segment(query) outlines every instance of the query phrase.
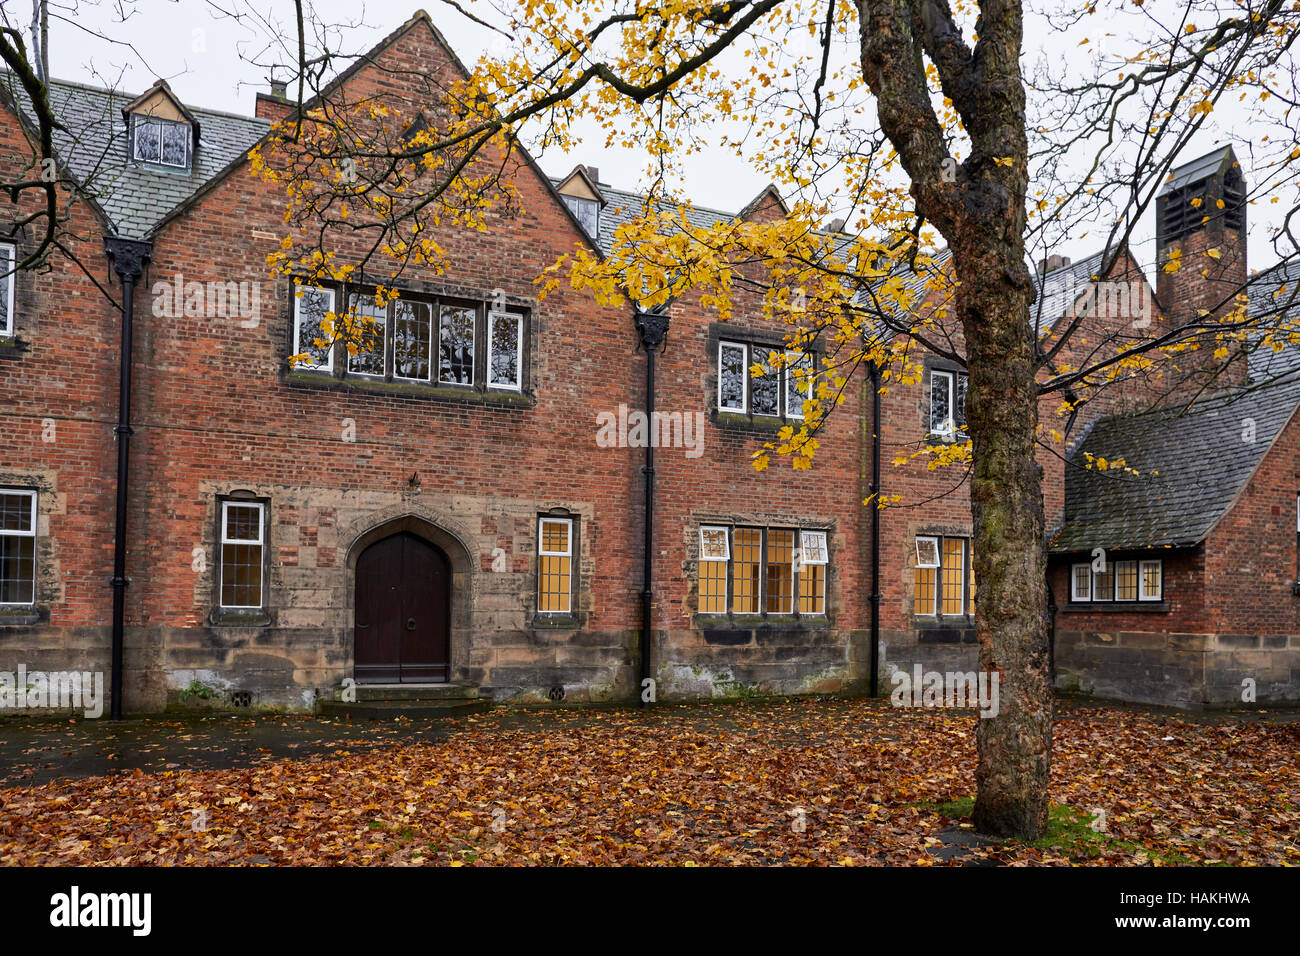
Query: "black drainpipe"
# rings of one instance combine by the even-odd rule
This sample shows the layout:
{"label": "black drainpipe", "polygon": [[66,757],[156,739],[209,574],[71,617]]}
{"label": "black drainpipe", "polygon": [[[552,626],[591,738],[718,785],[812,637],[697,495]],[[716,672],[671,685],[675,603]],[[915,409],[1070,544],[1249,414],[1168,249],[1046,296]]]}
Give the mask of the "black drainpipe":
{"label": "black drainpipe", "polygon": [[1054,598],[1054,594],[1050,581],[1050,573],[1045,583],[1047,594],[1049,618],[1049,681],[1054,690],[1055,684],[1056,671],[1055,664],[1055,651],[1056,619],[1058,608]]}
{"label": "black drainpipe", "polygon": [[[651,637],[652,615],[654,483],[654,442],[647,440],[643,473],[645,477],[643,556],[642,622],[640,637],[640,676],[638,697],[643,707],[649,703],[643,692],[652,673],[651,662]],[[647,356],[646,377],[646,413],[650,437],[654,437],[653,416],[655,409],[655,367],[656,351],[663,345],[669,325],[668,314],[638,312],[635,317],[636,327]]]}
{"label": "black drainpipe", "polygon": [[122,720],[123,688],[123,663],[126,572],[126,534],[129,466],[129,438],[133,432],[130,424],[131,374],[133,344],[133,304],[135,284],[150,258],[152,246],[150,242],[114,237],[105,237],[105,250],[112,268],[123,286],[118,423],[115,430],[117,438],[117,465],[114,546],[112,643],[111,678],[111,720]]}
{"label": "black drainpipe", "polygon": [[875,362],[869,363],[870,385],[872,392],[872,470],[870,487],[872,542],[871,547],[870,642],[870,697],[879,697],[879,608],[880,604],[879,567],[880,550],[879,543],[880,521],[879,495],[881,490],[880,457],[881,402],[880,395],[880,371]]}
{"label": "black drainpipe", "polygon": [[[1056,619],[1059,608],[1056,603],[1050,577],[1050,553],[1045,544],[1045,551],[1047,558],[1045,565],[1045,584],[1047,595],[1049,618],[1049,679],[1051,687],[1055,690],[1055,679],[1056,675],[1055,660]],[[1068,438],[1078,415],[1078,406],[1072,408],[1063,433],[1063,442],[1068,444]],[[1078,399],[1072,389],[1066,389],[1066,398],[1073,403]]]}

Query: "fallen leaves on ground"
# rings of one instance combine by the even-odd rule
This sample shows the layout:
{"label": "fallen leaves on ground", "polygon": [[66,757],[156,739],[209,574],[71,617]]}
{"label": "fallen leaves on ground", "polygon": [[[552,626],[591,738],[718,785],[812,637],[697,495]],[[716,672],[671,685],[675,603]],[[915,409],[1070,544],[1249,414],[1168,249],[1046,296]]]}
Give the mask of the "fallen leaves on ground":
{"label": "fallen leaves on ground", "polygon": [[657,708],[652,714],[619,710],[555,710],[520,718],[496,713],[458,721],[444,740],[393,743],[223,769],[137,771],[0,790],[0,864],[234,865],[239,864],[536,865],[573,864],[763,864],[916,865],[1136,863],[1300,864],[1300,724],[1228,719],[1209,723],[1099,707],[1069,708],[1054,730],[1053,803],[1078,810],[1079,820],[1105,820],[1096,831],[1033,845],[960,840],[964,828],[949,804],[974,794],[974,716],[971,712],[896,710],[875,701],[800,699],[754,705]]}

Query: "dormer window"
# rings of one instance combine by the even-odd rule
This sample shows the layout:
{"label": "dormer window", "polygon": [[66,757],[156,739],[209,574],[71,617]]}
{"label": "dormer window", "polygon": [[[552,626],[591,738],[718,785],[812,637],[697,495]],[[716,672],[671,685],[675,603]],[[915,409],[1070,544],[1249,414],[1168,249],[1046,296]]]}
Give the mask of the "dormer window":
{"label": "dormer window", "polygon": [[558,183],[556,189],[564,203],[589,237],[594,241],[599,241],[600,211],[605,201],[600,189],[598,171],[593,167],[579,165],[566,177]]}
{"label": "dormer window", "polygon": [[596,238],[599,234],[599,202],[593,199],[565,195],[561,197],[590,237]]}
{"label": "dormer window", "polygon": [[141,162],[154,163],[179,168],[189,168],[191,159],[190,144],[192,133],[188,123],[171,121],[137,114],[132,116],[133,159]]}
{"label": "dormer window", "polygon": [[199,142],[199,125],[197,119],[171,92],[165,81],[159,80],[151,88],[124,107],[122,113],[128,132],[127,152],[132,161],[185,170],[192,168],[194,152]]}

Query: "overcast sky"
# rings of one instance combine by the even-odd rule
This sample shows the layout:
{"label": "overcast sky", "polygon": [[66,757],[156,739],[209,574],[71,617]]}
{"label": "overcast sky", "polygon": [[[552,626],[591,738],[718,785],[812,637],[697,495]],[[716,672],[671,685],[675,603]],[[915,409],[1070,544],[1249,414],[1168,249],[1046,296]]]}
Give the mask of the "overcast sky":
{"label": "overcast sky", "polygon": [[[158,77],[164,77],[187,105],[250,115],[257,91],[267,89],[266,71],[247,61],[265,52],[265,27],[219,16],[206,0],[121,0],[131,15],[122,23],[115,2],[87,3],[83,0],[71,23],[55,18],[51,24],[51,73],[56,78],[113,86],[131,94],[142,91]],[[686,190],[696,204],[731,210],[739,209],[761,190],[767,181],[728,152],[709,149],[686,160]],[[364,4],[342,0],[317,0],[312,4],[322,22],[350,24],[342,49],[363,52],[410,17],[419,0]],[[601,136],[591,135],[571,156],[549,153],[540,159],[545,171],[560,175],[579,161],[600,167],[602,181],[628,189],[636,185],[644,158],[604,148]],[[437,0],[425,0],[432,17],[463,61],[472,62],[491,44],[493,36]],[[1026,25],[1026,60],[1035,59],[1044,51],[1056,57],[1082,57],[1076,33],[1050,36],[1031,14]],[[1266,242],[1260,222],[1274,210],[1256,206],[1251,209],[1251,266],[1259,269],[1277,258]],[[257,0],[257,5],[285,25],[284,34],[292,36],[293,5],[285,0]],[[0,0],[11,20],[25,24],[32,8],[27,0]],[[1065,243],[1059,251],[1077,258],[1094,250],[1098,243],[1095,237]],[[1213,127],[1183,155],[1189,160],[1219,145]],[[1153,228],[1145,222],[1137,237],[1144,259],[1152,255]],[[477,0],[462,0],[463,7],[490,15]],[[130,46],[105,42],[104,37],[130,40]],[[1242,155],[1244,171],[1250,179],[1249,158]],[[1224,119],[1231,117],[1232,104],[1225,104]]]}

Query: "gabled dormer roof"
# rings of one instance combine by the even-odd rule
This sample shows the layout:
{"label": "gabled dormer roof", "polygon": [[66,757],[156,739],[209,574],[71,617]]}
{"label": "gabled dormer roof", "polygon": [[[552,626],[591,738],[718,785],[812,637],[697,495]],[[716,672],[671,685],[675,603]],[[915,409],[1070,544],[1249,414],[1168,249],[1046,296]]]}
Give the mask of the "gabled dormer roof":
{"label": "gabled dormer roof", "polygon": [[783,215],[787,216],[791,213],[788,205],[774,184],[769,183],[758,195],[741,209],[736,218],[744,219],[768,201],[774,202],[780,210]]}
{"label": "gabled dormer roof", "polygon": [[[148,163],[137,163],[129,161],[129,105],[149,98],[149,91],[139,96],[81,84],[51,79],[48,85],[49,104],[62,126],[53,131],[55,153],[60,163],[83,185],[88,199],[99,207],[117,235],[144,239],[168,214],[186,202],[228,166],[246,156],[248,149],[264,136],[270,124],[266,120],[203,109],[185,109],[196,129],[202,123],[204,148],[195,150],[188,176]],[[32,124],[34,112],[22,86],[11,72],[0,70],[0,98],[8,101]]]}
{"label": "gabled dormer roof", "polygon": [[185,122],[190,125],[192,132],[192,143],[197,148],[200,132],[200,123],[194,115],[174,94],[165,80],[159,79],[147,90],[125,105],[122,109],[123,118],[129,127],[131,116],[136,114],[176,122]]}
{"label": "gabled dormer roof", "polygon": [[597,201],[603,207],[607,201],[598,183],[590,174],[589,169],[585,165],[579,164],[566,176],[559,180],[555,189],[562,195]]}

